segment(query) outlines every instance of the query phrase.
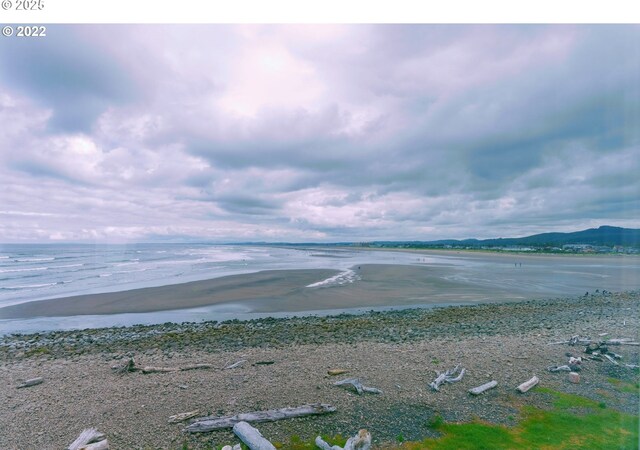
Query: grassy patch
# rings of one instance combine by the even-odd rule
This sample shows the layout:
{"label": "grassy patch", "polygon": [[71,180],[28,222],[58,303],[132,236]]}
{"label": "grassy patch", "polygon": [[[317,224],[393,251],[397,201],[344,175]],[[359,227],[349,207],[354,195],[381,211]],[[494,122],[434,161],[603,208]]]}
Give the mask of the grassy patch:
{"label": "grassy patch", "polygon": [[425,439],[421,442],[404,442],[401,447],[391,444],[385,449],[418,449],[441,450],[464,449],[572,449],[638,449],[638,429],[640,424],[638,416],[634,416],[602,407],[601,403],[582,397],[538,387],[539,392],[553,396],[553,407],[550,411],[523,405],[521,409],[521,421],[517,426],[511,427],[475,421],[471,423],[451,424],[435,421],[429,425],[443,435],[441,437]]}
{"label": "grassy patch", "polygon": [[614,386],[614,388],[620,392],[632,393],[639,394],[640,392],[640,383],[636,382],[636,383],[627,382],[616,378],[608,378],[607,381]]}

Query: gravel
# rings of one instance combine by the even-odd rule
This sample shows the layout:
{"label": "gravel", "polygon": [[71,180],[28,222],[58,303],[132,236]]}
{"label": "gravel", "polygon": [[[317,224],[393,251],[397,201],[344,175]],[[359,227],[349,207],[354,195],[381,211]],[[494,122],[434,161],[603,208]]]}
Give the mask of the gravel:
{"label": "gravel", "polygon": [[[439,415],[446,421],[481,420],[509,425],[517,423],[520,404],[548,407],[551,397],[535,389],[521,396],[514,388],[534,375],[540,377],[540,385],[606,402],[607,406],[637,415],[639,392],[618,388],[611,382],[638,383],[638,370],[623,365],[639,363],[639,346],[617,346],[614,351],[623,356],[620,367],[608,362],[587,361],[582,365],[580,384],[569,383],[566,372],[549,373],[547,366],[567,364],[567,354],[584,355],[582,346],[547,345],[577,335],[598,339],[619,338],[640,339],[640,291],[510,303],[381,312],[340,316],[173,324],[0,336],[0,449],[64,449],[85,427],[95,427],[107,435],[114,449],[179,448],[186,442],[193,449],[238,442],[229,431],[189,435],[183,433],[184,424],[167,424],[168,416],[197,409],[204,415],[238,413],[318,402],[334,404],[338,412],[327,416],[287,420],[259,425],[260,432],[274,442],[287,442],[293,434],[308,440],[320,433],[352,435],[360,428],[368,428],[377,443],[393,441],[400,435],[410,441],[436,434],[428,423]],[[152,374],[132,373],[117,375],[110,367],[124,363],[132,356],[139,365],[176,367],[196,363],[212,363],[216,369]],[[459,364],[467,370],[459,383],[443,385],[438,393],[427,387],[439,372]],[[333,386],[334,381],[348,377],[360,377],[365,385],[381,389],[384,393],[358,395],[346,388]],[[499,386],[475,398],[467,391],[494,378]],[[22,380],[43,376],[44,384],[16,390]],[[339,367],[349,372],[332,378],[326,371]],[[244,358],[246,363],[229,371],[222,368]]]}

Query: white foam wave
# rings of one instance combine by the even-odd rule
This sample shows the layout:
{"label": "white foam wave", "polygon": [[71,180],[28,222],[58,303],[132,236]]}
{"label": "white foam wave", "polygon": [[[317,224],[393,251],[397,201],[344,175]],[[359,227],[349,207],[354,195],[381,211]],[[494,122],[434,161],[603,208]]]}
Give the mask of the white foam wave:
{"label": "white foam wave", "polygon": [[75,267],[79,267],[85,265],[83,264],[69,264],[65,265],[59,265],[51,267],[49,267],[49,269],[66,268]]}
{"label": "white foam wave", "polygon": [[305,286],[309,288],[320,287],[325,287],[338,286],[355,282],[361,280],[361,277],[354,270],[348,269],[340,273],[325,280]]}
{"label": "white foam wave", "polygon": [[51,258],[20,258],[15,260],[18,262],[35,262],[48,261],[52,261],[56,259],[53,257],[49,257]]}
{"label": "white foam wave", "polygon": [[41,271],[49,269],[46,267],[36,267],[34,268],[30,268],[10,269],[0,269],[0,273],[18,272],[37,271]]}
{"label": "white foam wave", "polygon": [[4,289],[12,290],[31,289],[33,289],[40,288],[57,285],[59,283],[46,283],[44,284],[23,285],[13,286],[8,286]]}

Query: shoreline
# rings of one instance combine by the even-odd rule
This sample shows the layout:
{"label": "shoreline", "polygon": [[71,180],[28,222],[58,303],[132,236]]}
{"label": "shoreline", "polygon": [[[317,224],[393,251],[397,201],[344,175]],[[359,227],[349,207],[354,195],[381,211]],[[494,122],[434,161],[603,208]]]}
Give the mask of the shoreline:
{"label": "shoreline", "polygon": [[[600,269],[601,257],[556,255],[521,255],[443,250],[385,249],[385,251],[416,255],[415,259],[394,263],[370,263],[352,266],[350,270],[324,269],[281,269],[231,275],[204,280],[111,292],[80,295],[25,302],[0,308],[0,320],[7,320],[89,316],[102,317],[120,314],[139,314],[142,322],[152,322],[154,314],[174,312],[183,316],[197,316],[197,308],[210,310],[202,311],[205,319],[212,319],[226,306],[241,312],[262,314],[271,313],[281,314],[327,310],[342,310],[451,303],[472,303],[546,297],[557,295],[575,295],[598,289],[616,291],[639,289],[638,269],[635,258],[608,258],[612,263]],[[333,286],[321,285],[331,278],[337,278]],[[442,258],[428,260],[434,254]],[[514,272],[516,262],[520,267]]]}
{"label": "shoreline", "polygon": [[[408,441],[438,434],[424,425],[438,415],[448,422],[467,422],[476,419],[508,426],[516,425],[520,405],[550,408],[554,399],[535,388],[526,395],[515,395],[515,386],[536,374],[542,387],[587,397],[629,414],[637,415],[640,400],[637,392],[616,388],[639,382],[638,370],[590,360],[583,365],[580,384],[569,383],[565,373],[549,373],[547,366],[566,363],[566,351],[581,355],[582,348],[547,344],[577,335],[595,337],[608,332],[607,338],[640,338],[640,291],[630,292],[418,310],[408,310],[336,316],[156,325],[0,336],[0,382],[9,388],[0,391],[0,447],[8,450],[28,448],[64,448],[83,428],[94,426],[107,435],[114,448],[180,448],[186,442],[191,450],[237,442],[229,431],[184,435],[182,425],[167,424],[168,416],[198,408],[205,414],[231,414],[318,402],[332,403],[339,411],[329,416],[258,424],[258,429],[272,441],[285,441],[293,435],[312,440],[318,433],[352,435],[360,428],[368,428],[377,443],[392,442],[400,432]],[[140,373],[117,375],[110,368],[125,361],[133,356],[138,364],[170,367],[200,363],[213,363],[214,369],[144,375]],[[346,368],[348,377],[359,377],[368,385],[382,389],[383,394],[358,396],[332,384],[337,379],[327,375],[327,369]],[[428,386],[438,372],[458,364],[468,371],[461,382],[444,386],[439,393],[431,391]],[[640,347],[616,346],[623,363],[638,364]],[[499,387],[479,397],[468,396],[467,390],[492,379],[497,379]],[[26,389],[14,390],[20,379],[44,376],[45,383]],[[226,365],[244,359],[247,363],[231,370],[222,370]],[[47,430],[38,434],[30,430]]]}

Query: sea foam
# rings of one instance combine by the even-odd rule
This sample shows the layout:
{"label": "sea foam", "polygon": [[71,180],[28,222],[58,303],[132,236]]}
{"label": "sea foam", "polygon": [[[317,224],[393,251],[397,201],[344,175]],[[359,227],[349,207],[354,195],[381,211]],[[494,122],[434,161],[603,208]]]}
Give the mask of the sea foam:
{"label": "sea foam", "polygon": [[327,279],[314,283],[305,286],[309,288],[322,287],[327,287],[338,286],[355,282],[361,280],[361,278],[353,269],[348,269],[344,271]]}

